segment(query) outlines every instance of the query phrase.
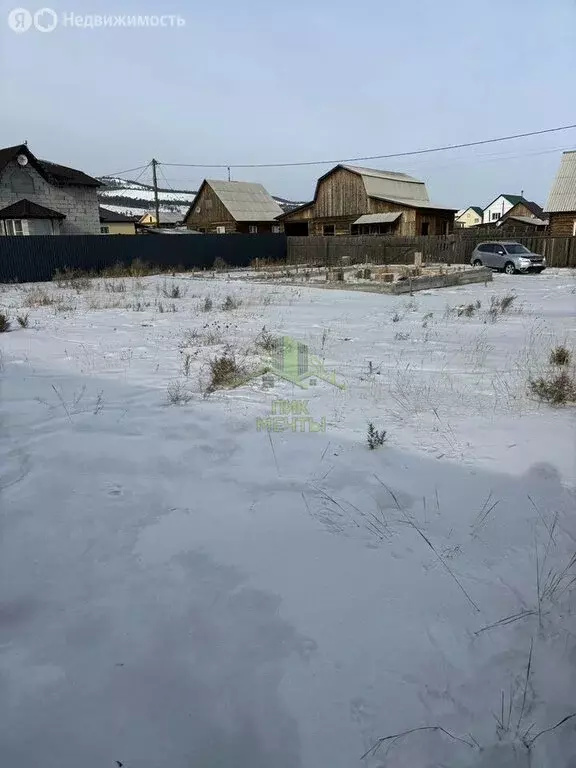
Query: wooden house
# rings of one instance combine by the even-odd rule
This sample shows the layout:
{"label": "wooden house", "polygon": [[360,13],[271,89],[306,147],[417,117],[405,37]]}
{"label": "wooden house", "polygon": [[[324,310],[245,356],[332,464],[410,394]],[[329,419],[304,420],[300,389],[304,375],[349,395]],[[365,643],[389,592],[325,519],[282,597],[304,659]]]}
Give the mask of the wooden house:
{"label": "wooden house", "polygon": [[545,210],[549,217],[549,234],[553,236],[576,236],[576,151],[563,152],[560,168],[549,196]]}
{"label": "wooden house", "polygon": [[453,229],[456,209],[430,202],[424,182],[402,173],[377,170],[340,164],[321,177],[317,182],[313,200],[278,217],[288,235],[340,235],[361,234],[442,235],[450,233]]}
{"label": "wooden house", "polygon": [[283,231],[283,226],[276,218],[283,213],[282,209],[261,184],[235,181],[204,180],[190,207],[185,219],[186,226],[199,232],[223,234],[234,233],[254,234],[269,233],[278,233]]}

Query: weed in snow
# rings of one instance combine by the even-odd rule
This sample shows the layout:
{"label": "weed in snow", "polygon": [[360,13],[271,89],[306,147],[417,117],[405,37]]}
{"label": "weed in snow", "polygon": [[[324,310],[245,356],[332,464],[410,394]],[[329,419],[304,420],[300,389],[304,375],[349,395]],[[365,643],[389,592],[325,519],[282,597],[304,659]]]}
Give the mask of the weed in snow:
{"label": "weed in snow", "polygon": [[8,332],[10,329],[11,323],[7,314],[3,312],[0,312],[0,333]]}
{"label": "weed in snow", "polygon": [[229,311],[237,309],[241,306],[242,302],[236,298],[231,295],[227,295],[221,307],[225,311]]}
{"label": "weed in snow", "polygon": [[27,313],[23,315],[18,315],[16,319],[18,323],[21,328],[28,328],[29,326],[29,314]]}
{"label": "weed in snow", "polygon": [[576,403],[576,378],[573,372],[568,372],[564,370],[559,372],[554,371],[543,376],[530,380],[529,385],[530,391],[534,395],[541,401],[557,406]]}
{"label": "weed in snow", "polygon": [[192,395],[186,388],[182,382],[178,381],[172,381],[167,388],[167,400],[170,405],[179,405],[188,403],[192,399]]}
{"label": "weed in snow", "polygon": [[550,364],[556,366],[566,366],[570,365],[572,357],[570,350],[566,347],[562,345],[556,347],[551,351],[550,356]]}
{"label": "weed in snow", "polygon": [[369,422],[367,430],[367,443],[370,450],[374,450],[383,445],[386,439],[387,434],[385,430],[378,431],[372,422]]}

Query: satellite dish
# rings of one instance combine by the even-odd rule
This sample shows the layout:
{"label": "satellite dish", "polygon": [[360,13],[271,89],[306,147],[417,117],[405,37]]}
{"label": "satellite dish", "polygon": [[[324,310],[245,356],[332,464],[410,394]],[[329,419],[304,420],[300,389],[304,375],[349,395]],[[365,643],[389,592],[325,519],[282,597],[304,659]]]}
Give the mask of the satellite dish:
{"label": "satellite dish", "polygon": [[25,154],[21,154],[17,156],[17,161],[20,166],[26,166],[28,163],[28,158]]}

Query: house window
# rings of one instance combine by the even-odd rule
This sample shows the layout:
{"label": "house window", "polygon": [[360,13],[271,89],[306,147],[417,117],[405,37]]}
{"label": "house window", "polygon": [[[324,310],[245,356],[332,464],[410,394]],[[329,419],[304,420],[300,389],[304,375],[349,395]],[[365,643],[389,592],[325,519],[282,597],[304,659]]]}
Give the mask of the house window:
{"label": "house window", "polygon": [[10,184],[12,192],[18,194],[34,194],[35,190],[34,181],[31,175],[26,171],[20,168],[16,168],[12,173],[10,179]]}
{"label": "house window", "polygon": [[497,212],[492,212],[491,215],[491,220],[493,221],[498,220],[499,217],[499,213]]}
{"label": "house window", "polygon": [[206,198],[205,205],[207,211],[213,210],[212,209],[213,202],[212,199],[208,198],[207,200]]}
{"label": "house window", "polygon": [[423,222],[421,225],[421,235],[424,236],[428,236],[429,234],[430,225],[429,222]]}
{"label": "house window", "polygon": [[216,233],[219,234],[225,234],[225,226],[217,226],[216,229]]}
{"label": "house window", "polygon": [[109,226],[101,226],[100,229],[101,234],[109,234]]}
{"label": "house window", "polygon": [[281,231],[281,227],[278,225],[272,225],[272,233],[280,233]]}
{"label": "house window", "polygon": [[12,220],[10,219],[5,221],[6,231],[6,235],[17,236],[22,236],[25,234],[22,220]]}
{"label": "house window", "polygon": [[334,236],[335,234],[335,225],[333,224],[327,224],[323,225],[323,235],[326,236]]}
{"label": "house window", "polygon": [[196,207],[195,212],[196,214],[200,214],[201,212],[201,206],[199,205],[197,206]]}
{"label": "house window", "polygon": [[252,234],[257,234],[258,230],[258,226],[256,225],[249,225],[249,233]]}

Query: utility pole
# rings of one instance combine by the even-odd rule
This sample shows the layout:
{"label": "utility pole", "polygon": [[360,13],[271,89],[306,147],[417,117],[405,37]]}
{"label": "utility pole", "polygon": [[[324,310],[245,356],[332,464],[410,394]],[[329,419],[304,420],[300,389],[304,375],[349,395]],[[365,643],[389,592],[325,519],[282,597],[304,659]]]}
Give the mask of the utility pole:
{"label": "utility pole", "polygon": [[151,162],[152,166],[153,182],[154,195],[155,211],[156,222],[155,226],[158,227],[160,226],[159,201],[158,193],[157,172],[157,168],[158,162],[154,157]]}
{"label": "utility pole", "polygon": [[228,175],[228,180],[230,183],[231,179],[231,170],[230,166],[227,167]]}

